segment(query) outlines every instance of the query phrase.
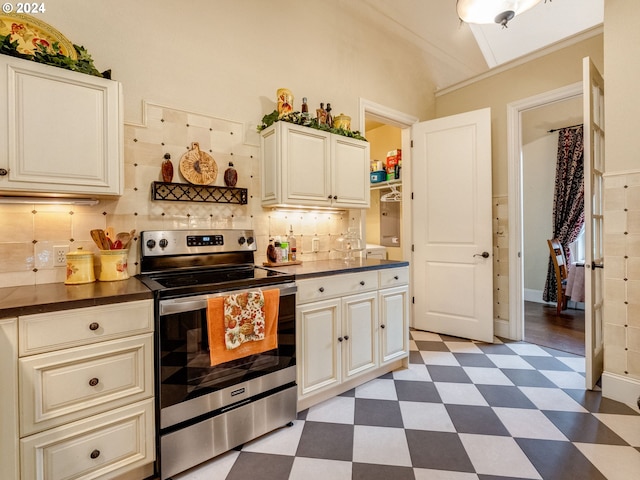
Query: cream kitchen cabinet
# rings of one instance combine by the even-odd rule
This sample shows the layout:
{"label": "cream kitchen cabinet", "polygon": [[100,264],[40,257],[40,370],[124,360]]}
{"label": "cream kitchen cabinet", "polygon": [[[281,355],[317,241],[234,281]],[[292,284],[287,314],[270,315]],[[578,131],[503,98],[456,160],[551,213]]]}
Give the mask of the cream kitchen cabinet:
{"label": "cream kitchen cabinet", "polygon": [[301,410],[346,391],[401,366],[408,355],[408,267],[372,270],[298,280],[297,307],[298,383],[299,387],[298,409]]}
{"label": "cream kitchen cabinet", "polygon": [[277,122],[261,132],[261,198],[263,206],[273,206],[286,205],[343,208],[368,208],[370,203],[369,158],[369,146],[368,142],[286,122]]}
{"label": "cream kitchen cabinet", "polygon": [[123,191],[123,133],[121,84],[114,81],[0,54],[0,192],[16,195],[38,194],[36,195],[61,194],[72,196],[121,195]]}
{"label": "cream kitchen cabinet", "polygon": [[[10,353],[2,352],[3,357],[10,355],[15,374],[9,377],[9,389],[18,409],[11,440],[3,431],[2,440],[17,446],[11,464],[0,468],[9,468],[21,473],[7,478],[60,480],[74,478],[92,479],[121,478],[133,474],[141,479],[153,473],[155,454],[153,363],[153,300],[140,300],[130,302],[19,316],[13,331]],[[0,322],[0,332],[12,332],[10,322]]]}

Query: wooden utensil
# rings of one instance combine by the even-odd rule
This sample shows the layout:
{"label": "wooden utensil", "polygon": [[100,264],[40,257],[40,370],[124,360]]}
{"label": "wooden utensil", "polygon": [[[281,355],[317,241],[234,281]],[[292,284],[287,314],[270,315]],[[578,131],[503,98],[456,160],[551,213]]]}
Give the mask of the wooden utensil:
{"label": "wooden utensil", "polygon": [[129,232],[120,232],[116,234],[116,240],[114,245],[118,245],[119,243],[119,248],[126,249],[128,246],[131,240],[131,236]]}
{"label": "wooden utensil", "polygon": [[109,241],[103,229],[95,229],[90,231],[91,236],[97,246],[101,250],[110,250],[110,246]]}

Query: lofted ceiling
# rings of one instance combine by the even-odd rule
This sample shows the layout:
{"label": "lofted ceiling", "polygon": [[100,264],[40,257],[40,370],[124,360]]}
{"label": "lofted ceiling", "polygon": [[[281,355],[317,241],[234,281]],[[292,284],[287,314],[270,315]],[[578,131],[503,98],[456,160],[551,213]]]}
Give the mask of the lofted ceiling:
{"label": "lofted ceiling", "polygon": [[369,9],[370,18],[380,24],[382,28],[390,30],[418,46],[423,53],[423,60],[433,74],[433,80],[438,90],[457,84],[511,61],[556,44],[569,41],[602,24],[604,12],[604,0],[543,0],[536,6],[511,20],[506,29],[497,24],[485,25],[472,25],[461,23],[456,12],[456,0],[361,0]]}

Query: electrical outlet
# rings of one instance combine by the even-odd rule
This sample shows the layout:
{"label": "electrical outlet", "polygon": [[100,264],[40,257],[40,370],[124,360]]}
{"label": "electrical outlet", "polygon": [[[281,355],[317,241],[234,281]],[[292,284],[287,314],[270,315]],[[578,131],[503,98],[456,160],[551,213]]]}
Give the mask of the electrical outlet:
{"label": "electrical outlet", "polygon": [[69,245],[65,245],[61,246],[53,246],[53,262],[55,267],[66,267],[67,263],[66,260],[66,256],[69,250]]}
{"label": "electrical outlet", "polygon": [[316,237],[317,238],[312,238],[312,252],[316,253],[319,252],[320,239]]}

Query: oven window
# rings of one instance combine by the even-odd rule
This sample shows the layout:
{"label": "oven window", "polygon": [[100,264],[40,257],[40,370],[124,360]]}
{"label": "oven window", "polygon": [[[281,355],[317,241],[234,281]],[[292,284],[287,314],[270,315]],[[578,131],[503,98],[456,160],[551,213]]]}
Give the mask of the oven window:
{"label": "oven window", "polygon": [[295,295],[287,295],[280,298],[278,321],[278,348],[214,366],[210,366],[206,313],[206,309],[162,316],[157,327],[160,346],[160,403],[163,408],[245,381],[291,366],[295,364]]}

